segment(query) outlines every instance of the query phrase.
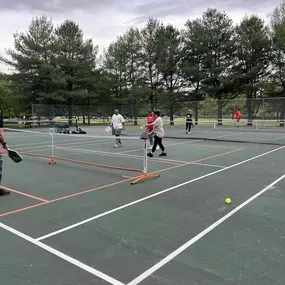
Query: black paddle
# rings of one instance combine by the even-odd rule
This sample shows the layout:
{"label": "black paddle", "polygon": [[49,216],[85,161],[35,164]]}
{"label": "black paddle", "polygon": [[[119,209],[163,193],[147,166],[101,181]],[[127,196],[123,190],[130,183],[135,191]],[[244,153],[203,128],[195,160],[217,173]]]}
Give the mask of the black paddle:
{"label": "black paddle", "polygon": [[8,149],[8,156],[16,163],[18,163],[22,161],[23,159],[23,158],[16,150]]}

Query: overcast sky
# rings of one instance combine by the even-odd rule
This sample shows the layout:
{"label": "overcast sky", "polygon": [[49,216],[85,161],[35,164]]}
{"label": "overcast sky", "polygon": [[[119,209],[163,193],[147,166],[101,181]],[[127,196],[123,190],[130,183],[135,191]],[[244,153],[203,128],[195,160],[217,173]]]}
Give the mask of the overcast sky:
{"label": "overcast sky", "polygon": [[[55,26],[66,19],[75,20],[83,30],[86,37],[93,39],[94,43],[102,49],[108,47],[110,42],[115,40],[118,35],[124,33],[130,25],[143,26],[149,17],[155,17],[166,23],[172,23],[178,28],[183,28],[187,19],[193,19],[201,16],[204,11],[208,8],[215,8],[227,12],[230,17],[237,23],[247,14],[259,14],[264,20],[268,22],[271,14],[276,6],[280,6],[281,0],[205,0],[205,2],[198,0],[109,0],[51,0],[47,1],[35,0],[0,0],[0,53],[3,54],[6,48],[13,48],[13,34],[17,31],[26,32],[33,17],[45,14],[52,19]],[[7,72],[7,67],[0,63],[0,72]]]}

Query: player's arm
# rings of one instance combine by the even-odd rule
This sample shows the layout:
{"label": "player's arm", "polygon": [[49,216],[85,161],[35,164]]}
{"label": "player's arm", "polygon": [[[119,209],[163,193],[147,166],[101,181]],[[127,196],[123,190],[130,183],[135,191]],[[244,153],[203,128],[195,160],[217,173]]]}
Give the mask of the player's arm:
{"label": "player's arm", "polygon": [[146,127],[151,126],[157,126],[158,122],[157,123],[157,119],[151,123],[148,123],[146,126]]}
{"label": "player's arm", "polygon": [[2,145],[5,144],[5,139],[4,132],[3,128],[0,128],[0,142]]}
{"label": "player's arm", "polygon": [[4,131],[4,127],[3,120],[4,119],[0,118],[0,143],[2,144],[3,148],[7,149],[7,145],[5,140]]}

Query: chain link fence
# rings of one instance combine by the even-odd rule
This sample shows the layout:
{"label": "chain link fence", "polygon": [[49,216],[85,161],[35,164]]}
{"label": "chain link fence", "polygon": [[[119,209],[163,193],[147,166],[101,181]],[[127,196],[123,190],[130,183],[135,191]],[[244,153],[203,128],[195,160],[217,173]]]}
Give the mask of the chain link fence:
{"label": "chain link fence", "polygon": [[[164,102],[159,103],[156,107],[161,110],[161,115],[167,124],[175,125],[184,123],[185,114],[191,109],[196,125],[202,124],[213,120],[217,121],[219,125],[223,125],[228,121],[234,119],[234,114],[237,109],[240,109],[242,113],[242,119],[247,121],[247,125],[251,125],[254,120],[273,120],[281,124],[279,125],[284,127],[285,109],[285,98],[266,98],[244,99],[236,99],[220,101],[209,98],[202,101],[197,101],[175,102],[174,103]],[[95,123],[100,124],[105,124],[109,122],[116,108],[118,108],[120,112],[125,118],[127,123],[137,125],[148,116],[148,111],[150,108],[149,102],[141,102],[135,105],[130,105],[110,106],[100,105],[80,106],[32,104],[32,119],[37,121],[44,120],[64,119],[75,120],[83,124],[90,125]]]}

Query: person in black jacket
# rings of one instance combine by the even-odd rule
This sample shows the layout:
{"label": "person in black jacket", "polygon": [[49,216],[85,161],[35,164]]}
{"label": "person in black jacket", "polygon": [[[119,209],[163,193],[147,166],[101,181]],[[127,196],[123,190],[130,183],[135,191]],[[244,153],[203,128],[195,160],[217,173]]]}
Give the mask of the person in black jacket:
{"label": "person in black jacket", "polygon": [[186,134],[190,134],[191,133],[192,123],[192,116],[193,118],[191,111],[190,109],[186,115]]}

